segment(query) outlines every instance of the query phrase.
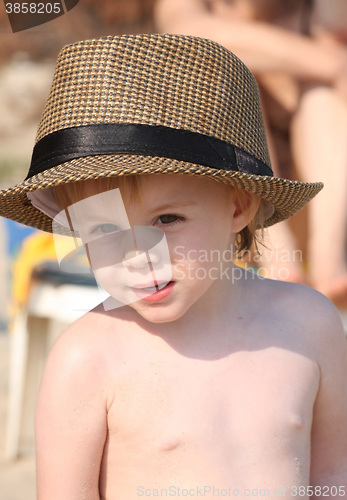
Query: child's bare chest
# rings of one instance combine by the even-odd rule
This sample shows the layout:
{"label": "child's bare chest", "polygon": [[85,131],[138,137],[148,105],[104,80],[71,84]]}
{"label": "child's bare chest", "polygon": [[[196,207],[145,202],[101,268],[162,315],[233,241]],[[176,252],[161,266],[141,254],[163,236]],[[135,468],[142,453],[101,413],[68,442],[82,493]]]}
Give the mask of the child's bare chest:
{"label": "child's bare chest", "polygon": [[104,497],[134,498],[134,492],[139,485],[147,488],[190,487],[206,484],[222,487],[253,488],[269,488],[269,498],[275,498],[275,488],[309,483],[310,459],[309,453],[312,410],[319,383],[319,370],[315,363],[306,357],[289,350],[272,347],[259,350],[240,350],[219,359],[197,359],[176,354],[168,357],[151,357],[148,352],[134,364],[125,359],[122,372],[115,382],[114,400],[108,414],[108,436],[102,468],[102,478],[107,478]]}
{"label": "child's bare chest", "polygon": [[181,357],[156,360],[143,360],[140,366],[124,367],[123,373],[115,383],[114,402],[108,414],[109,440],[120,446],[143,448],[144,455],[176,450],[177,454],[192,448],[197,453],[207,451],[222,454],[248,446],[253,441],[257,447],[268,446],[277,447],[279,453],[288,452],[288,446],[307,445],[310,433],[312,410],[319,382],[319,370],[311,360],[294,352],[278,348],[269,348],[258,351],[244,351],[233,353],[222,359],[200,360]]}

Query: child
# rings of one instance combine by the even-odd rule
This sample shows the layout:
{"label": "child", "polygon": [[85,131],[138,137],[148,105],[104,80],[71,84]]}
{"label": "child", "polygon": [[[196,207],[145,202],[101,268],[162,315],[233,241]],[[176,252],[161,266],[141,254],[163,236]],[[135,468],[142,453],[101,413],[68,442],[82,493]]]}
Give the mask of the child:
{"label": "child", "polygon": [[209,40],[173,35],[139,35],[108,37],[66,46],[59,57],[52,88],[40,125],[28,178],[21,184],[3,192],[0,199],[1,215],[49,231],[68,231],[81,237],[98,282],[110,293],[111,306],[102,304],[76,322],[59,338],[50,355],[39,394],[36,419],[38,499],[133,500],[138,497],[295,496],[344,496],[347,479],[347,346],[335,307],[317,292],[300,285],[262,279],[233,265],[232,253],[250,248],[255,228],[269,226],[292,215],[320,191],[322,186],[274,178],[270,166],[256,84],[248,69],[229,51]]}

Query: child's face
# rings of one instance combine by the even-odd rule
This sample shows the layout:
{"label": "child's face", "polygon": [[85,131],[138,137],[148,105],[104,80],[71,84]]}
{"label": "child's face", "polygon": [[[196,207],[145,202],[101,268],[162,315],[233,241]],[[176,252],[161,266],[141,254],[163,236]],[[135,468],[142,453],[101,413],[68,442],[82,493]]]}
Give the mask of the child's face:
{"label": "child's face", "polygon": [[[84,199],[74,212],[74,222],[87,246],[90,262],[97,281],[114,298],[129,305],[150,322],[168,322],[180,318],[195,304],[199,303],[202,299],[206,302],[214,300],[223,281],[223,271],[232,265],[233,245],[234,241],[233,222],[236,209],[231,188],[211,180],[185,176],[169,175],[152,175],[141,178],[139,196],[134,200],[130,193],[125,192],[122,199],[118,188],[93,196],[93,180],[88,187],[88,198]],[[103,236],[93,241],[96,235]]]}

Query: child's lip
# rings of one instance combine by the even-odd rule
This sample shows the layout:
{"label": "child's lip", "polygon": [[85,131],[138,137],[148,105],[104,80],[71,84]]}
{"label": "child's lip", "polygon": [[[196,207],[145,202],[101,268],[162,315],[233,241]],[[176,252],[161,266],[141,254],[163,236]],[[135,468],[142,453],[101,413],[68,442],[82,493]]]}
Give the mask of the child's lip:
{"label": "child's lip", "polygon": [[153,287],[160,289],[165,287],[169,282],[170,281],[161,281],[159,282],[155,281],[151,281],[151,282],[139,284],[135,284],[130,287],[134,289],[140,290],[148,288],[155,288]]}
{"label": "child's lip", "polygon": [[132,289],[139,299],[148,302],[158,302],[169,296],[175,284],[175,282],[171,280],[170,282],[165,281],[156,286],[151,285],[152,290],[144,288],[138,288],[132,287]]}

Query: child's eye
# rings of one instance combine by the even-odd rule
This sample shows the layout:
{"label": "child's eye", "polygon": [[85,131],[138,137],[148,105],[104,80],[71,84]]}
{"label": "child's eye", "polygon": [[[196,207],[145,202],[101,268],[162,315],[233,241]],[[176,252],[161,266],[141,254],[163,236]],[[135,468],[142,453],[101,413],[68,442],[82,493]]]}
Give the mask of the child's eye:
{"label": "child's eye", "polygon": [[158,217],[157,222],[163,225],[173,225],[184,220],[184,218],[174,214],[165,214]]}
{"label": "child's eye", "polygon": [[107,234],[113,233],[121,231],[121,229],[116,224],[108,223],[103,223],[105,224],[100,224],[93,229],[92,233],[96,233]]}

